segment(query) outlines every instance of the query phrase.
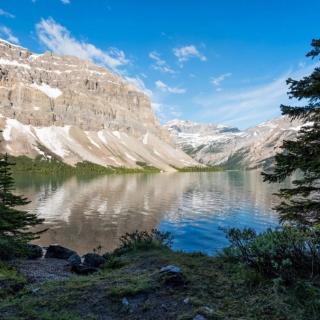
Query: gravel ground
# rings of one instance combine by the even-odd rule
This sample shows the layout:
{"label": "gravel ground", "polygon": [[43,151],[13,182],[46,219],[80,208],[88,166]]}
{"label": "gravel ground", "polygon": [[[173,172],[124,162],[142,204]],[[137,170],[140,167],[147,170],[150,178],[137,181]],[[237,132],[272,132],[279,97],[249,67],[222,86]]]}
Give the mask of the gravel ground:
{"label": "gravel ground", "polygon": [[41,258],[43,259],[31,260],[17,260],[12,263],[31,283],[39,283],[44,282],[50,280],[64,280],[70,277],[72,274],[66,260],[50,258]]}

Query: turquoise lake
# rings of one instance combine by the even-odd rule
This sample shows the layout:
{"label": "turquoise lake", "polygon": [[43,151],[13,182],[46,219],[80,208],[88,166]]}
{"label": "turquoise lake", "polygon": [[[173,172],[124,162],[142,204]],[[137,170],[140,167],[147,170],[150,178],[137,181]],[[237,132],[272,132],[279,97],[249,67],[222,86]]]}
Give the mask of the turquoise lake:
{"label": "turquoise lake", "polygon": [[156,228],[171,232],[174,237],[173,249],[189,251],[200,251],[210,254],[215,254],[228,244],[221,228],[236,227],[251,227],[261,232],[269,227],[275,227],[279,224],[277,215],[272,209],[278,200],[273,194],[279,189],[279,185],[271,185],[263,182],[260,173],[256,171],[228,171],[224,172],[143,174],[111,175],[88,178],[74,176],[66,178],[31,175],[16,176],[17,192],[26,196],[32,201],[26,208],[45,219],[45,226],[49,228],[36,242],[42,245],[57,243],[71,248],[81,253],[85,253],[99,246],[105,251],[109,251],[118,246],[120,236],[126,232]]}

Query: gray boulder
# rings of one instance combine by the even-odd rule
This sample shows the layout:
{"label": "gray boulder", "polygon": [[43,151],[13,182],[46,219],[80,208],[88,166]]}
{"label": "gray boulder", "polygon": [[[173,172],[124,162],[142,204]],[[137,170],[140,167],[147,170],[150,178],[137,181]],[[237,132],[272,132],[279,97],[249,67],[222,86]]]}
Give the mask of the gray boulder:
{"label": "gray boulder", "polygon": [[68,258],[68,262],[71,267],[80,265],[81,263],[81,259],[79,255],[78,254],[74,254]]}
{"label": "gray boulder", "polygon": [[106,261],[107,260],[103,257],[95,253],[88,253],[83,256],[84,260],[83,261],[83,265],[95,268],[98,268],[102,266]]}
{"label": "gray boulder", "polygon": [[169,266],[162,267],[160,270],[160,272],[169,273],[176,274],[181,273],[181,268],[177,266],[173,265],[167,265]]}
{"label": "gray boulder", "polygon": [[168,265],[166,266],[161,268],[160,271],[160,280],[165,284],[173,287],[177,287],[184,286],[187,282],[186,278],[182,272],[181,268],[177,266],[173,265]]}
{"label": "gray boulder", "polygon": [[72,250],[59,245],[50,245],[47,249],[47,251],[45,255],[45,258],[52,258],[68,260],[72,255],[76,254],[76,252]]}

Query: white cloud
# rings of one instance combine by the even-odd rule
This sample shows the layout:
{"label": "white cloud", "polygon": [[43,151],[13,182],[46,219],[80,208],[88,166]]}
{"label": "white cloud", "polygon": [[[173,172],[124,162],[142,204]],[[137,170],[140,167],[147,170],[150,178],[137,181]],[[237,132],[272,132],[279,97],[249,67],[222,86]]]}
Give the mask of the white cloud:
{"label": "white cloud", "polygon": [[232,73],[225,73],[223,74],[222,74],[216,77],[212,77],[210,82],[214,85],[214,86],[219,87],[222,81],[224,81],[224,80],[232,75]]}
{"label": "white cloud", "polygon": [[154,112],[155,112],[162,123],[165,123],[170,120],[174,118],[179,118],[181,117],[183,113],[180,110],[179,106],[167,104],[167,103],[156,102],[152,102],[152,105],[151,103]]}
{"label": "white cloud", "polygon": [[60,1],[64,4],[70,4],[70,0],[62,0]]}
{"label": "white cloud", "polygon": [[116,48],[111,48],[106,51],[104,51],[96,47],[92,44],[85,42],[76,40],[65,27],[55,22],[51,17],[47,19],[42,19],[36,26],[37,35],[42,44],[57,54],[66,55],[71,55],[76,56],[82,59],[93,61],[95,63],[108,67],[113,70],[115,70],[129,62],[126,57],[124,52]]}
{"label": "white cloud", "polygon": [[315,65],[309,66],[294,72],[288,72],[269,82],[259,86],[249,87],[238,90],[231,90],[219,92],[209,95],[203,95],[194,98],[193,102],[202,108],[198,118],[199,121],[214,118],[216,122],[239,126],[245,128],[256,124],[268,118],[272,118],[280,114],[280,104],[284,104],[288,103],[286,79],[289,77],[297,78],[298,79],[312,71]]}
{"label": "white cloud", "polygon": [[13,35],[12,30],[5,26],[0,26],[0,36],[4,38],[8,41],[15,44],[19,44],[19,39],[15,36]]}
{"label": "white cloud", "polygon": [[12,14],[0,8],[0,16],[2,16],[10,18],[14,18],[16,17]]}
{"label": "white cloud", "polygon": [[163,106],[161,103],[153,102],[151,104],[152,108],[154,111],[155,112],[160,112]]}
{"label": "white cloud", "polygon": [[207,61],[207,60],[206,56],[201,53],[194,45],[190,45],[186,46],[178,48],[174,48],[173,51],[174,55],[178,58],[178,60],[182,67],[183,62],[185,62],[192,58],[197,58],[201,60],[202,61]]}
{"label": "white cloud", "polygon": [[149,53],[149,58],[153,60],[154,62],[154,64],[152,66],[153,69],[160,71],[164,73],[169,73],[171,74],[176,73],[168,65],[166,61],[162,59],[159,53],[155,51],[153,51]]}
{"label": "white cloud", "polygon": [[125,79],[137,89],[141,91],[149,97],[151,98],[153,94],[151,90],[148,89],[145,85],[145,84],[141,78],[137,77],[133,77],[125,76]]}
{"label": "white cloud", "polygon": [[156,87],[162,91],[165,92],[167,92],[175,94],[182,94],[186,92],[186,89],[182,88],[175,87],[171,87],[166,84],[163,82],[159,80],[158,79],[155,83]]}

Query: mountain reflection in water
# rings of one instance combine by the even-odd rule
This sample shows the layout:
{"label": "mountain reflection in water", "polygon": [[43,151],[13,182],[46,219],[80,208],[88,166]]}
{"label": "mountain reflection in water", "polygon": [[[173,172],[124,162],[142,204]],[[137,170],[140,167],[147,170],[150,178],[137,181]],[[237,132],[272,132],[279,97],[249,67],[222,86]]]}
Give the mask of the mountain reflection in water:
{"label": "mountain reflection in water", "polygon": [[101,245],[104,251],[113,249],[118,246],[120,236],[127,232],[157,228],[172,232],[174,239],[174,248],[189,251],[202,251],[212,255],[226,245],[227,241],[220,227],[252,227],[259,231],[278,224],[277,216],[271,209],[278,199],[272,195],[280,186],[263,183],[259,172],[228,171],[228,172],[141,174],[113,175],[95,177],[88,179],[74,176],[66,179],[41,176],[17,176],[17,192],[27,196],[32,202],[27,206],[28,210],[35,212],[46,221],[49,230],[36,242],[42,245],[57,243],[71,248],[80,253],[85,253]]}

